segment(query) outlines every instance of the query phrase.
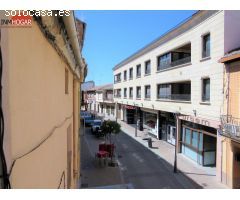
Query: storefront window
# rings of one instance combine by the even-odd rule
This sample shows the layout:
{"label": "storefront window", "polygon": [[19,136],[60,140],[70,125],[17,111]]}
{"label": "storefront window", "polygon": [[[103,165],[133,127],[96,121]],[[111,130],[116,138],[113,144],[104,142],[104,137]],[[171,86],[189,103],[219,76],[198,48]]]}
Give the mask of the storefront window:
{"label": "storefront window", "polygon": [[187,128],[185,130],[185,143],[190,145],[191,143],[191,130]]}
{"label": "storefront window", "polygon": [[198,148],[198,132],[194,131],[192,133],[192,146],[196,148]]}
{"label": "storefront window", "polygon": [[202,151],[203,149],[203,134],[201,132],[199,135],[199,150]]}
{"label": "storefront window", "polygon": [[156,133],[157,127],[156,129],[157,121],[157,114],[150,113],[146,112],[144,112],[143,115],[143,122],[146,127],[147,125],[147,127],[151,133],[156,134],[158,133]]}

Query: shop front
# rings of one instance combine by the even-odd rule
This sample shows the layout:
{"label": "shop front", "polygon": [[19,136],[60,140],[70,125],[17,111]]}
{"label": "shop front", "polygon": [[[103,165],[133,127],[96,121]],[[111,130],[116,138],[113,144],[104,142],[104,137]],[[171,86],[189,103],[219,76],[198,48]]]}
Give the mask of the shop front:
{"label": "shop front", "polygon": [[127,121],[127,124],[135,124],[136,122],[136,108],[135,106],[125,105],[123,109],[123,119],[126,123]]}
{"label": "shop front", "polygon": [[164,140],[173,145],[175,145],[176,141],[176,122],[175,115],[172,113],[167,112],[159,111],[159,115],[158,113],[159,119],[159,139]]}
{"label": "shop front", "polygon": [[216,158],[217,136],[217,129],[215,128],[192,122],[191,121],[181,120],[181,130],[179,144],[180,142],[180,152],[200,165],[205,166],[216,166]]}
{"label": "shop front", "polygon": [[148,130],[148,134],[152,135],[152,136],[157,138],[159,137],[158,134],[158,116],[157,111],[153,111],[144,109],[140,109],[142,110],[142,115],[143,119],[142,117],[143,128],[147,129]]}

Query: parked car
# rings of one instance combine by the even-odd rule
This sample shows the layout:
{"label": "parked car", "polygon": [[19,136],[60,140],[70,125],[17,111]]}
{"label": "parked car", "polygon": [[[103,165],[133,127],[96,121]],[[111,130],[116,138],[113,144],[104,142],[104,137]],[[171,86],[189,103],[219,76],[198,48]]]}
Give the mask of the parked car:
{"label": "parked car", "polygon": [[85,125],[86,126],[91,126],[94,121],[94,117],[93,119],[92,116],[86,116],[88,117],[84,117]]}
{"label": "parked car", "polygon": [[93,121],[91,127],[91,132],[97,136],[98,137],[103,136],[101,128],[102,125],[102,121],[98,119],[97,119]]}
{"label": "parked car", "polygon": [[91,114],[89,112],[85,111],[81,111],[80,114],[80,116],[82,120],[86,118],[91,117]]}

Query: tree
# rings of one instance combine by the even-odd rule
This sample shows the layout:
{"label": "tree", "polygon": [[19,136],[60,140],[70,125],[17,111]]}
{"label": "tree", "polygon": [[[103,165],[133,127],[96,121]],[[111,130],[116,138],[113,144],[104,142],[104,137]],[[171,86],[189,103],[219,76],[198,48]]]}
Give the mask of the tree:
{"label": "tree", "polygon": [[[120,124],[115,121],[107,120],[108,121],[104,121],[102,125],[102,133],[104,134],[105,138],[105,143],[108,137],[109,138],[109,142],[111,146],[112,145],[112,141],[111,136],[112,134],[116,134],[120,133],[121,129],[121,128]],[[113,151],[111,154],[111,165],[115,164],[112,161],[113,155]]]}

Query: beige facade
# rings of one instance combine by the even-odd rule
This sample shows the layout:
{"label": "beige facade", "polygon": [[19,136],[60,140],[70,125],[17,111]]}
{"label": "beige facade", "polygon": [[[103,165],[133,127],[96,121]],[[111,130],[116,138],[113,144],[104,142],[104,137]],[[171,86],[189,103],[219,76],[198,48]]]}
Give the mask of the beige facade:
{"label": "beige facade", "polygon": [[[61,55],[61,47],[57,50],[58,45],[56,40],[54,45],[45,35],[38,20],[33,20],[32,28],[1,28],[1,45],[3,68],[3,108],[5,120],[5,135],[4,146],[8,169],[12,188],[76,188],[78,183],[80,172],[79,134],[80,90],[80,83],[84,78],[83,69],[84,65],[78,67],[79,71],[72,71],[75,67],[70,59],[71,53],[66,51]],[[43,19],[51,33],[51,27],[47,25],[47,21],[56,20],[52,18]],[[60,35],[56,35],[59,40]],[[57,24],[55,28],[57,31]]]}
{"label": "beige facade", "polygon": [[[240,63],[239,59],[240,57],[238,52],[234,56],[230,55],[225,56],[225,58],[221,59],[224,64],[225,62],[224,87],[224,113],[222,121],[222,126],[223,128],[221,136],[218,138],[220,139],[219,146],[219,151],[220,159],[218,160],[220,168],[220,172],[221,182],[227,185],[231,188],[240,188],[240,138],[239,131],[235,130],[235,128],[239,127],[240,123],[240,89],[239,91],[240,85]],[[236,57],[238,54],[238,58]]]}

